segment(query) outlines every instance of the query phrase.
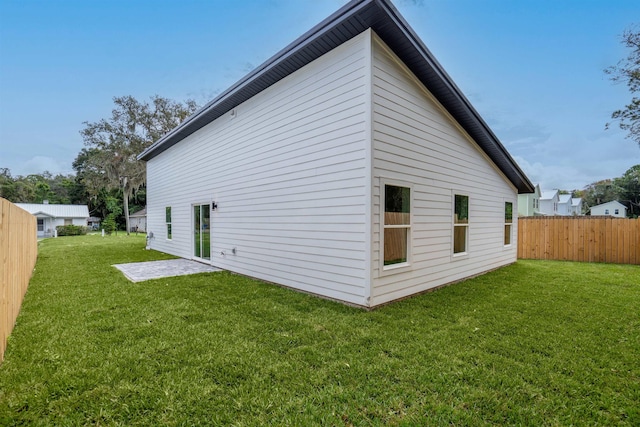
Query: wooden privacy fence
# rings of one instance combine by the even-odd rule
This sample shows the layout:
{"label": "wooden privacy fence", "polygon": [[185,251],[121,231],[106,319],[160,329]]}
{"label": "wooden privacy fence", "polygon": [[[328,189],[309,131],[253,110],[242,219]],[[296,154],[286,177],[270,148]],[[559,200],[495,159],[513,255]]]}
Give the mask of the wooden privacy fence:
{"label": "wooden privacy fence", "polygon": [[629,264],[640,264],[640,219],[632,219],[595,216],[555,217],[526,217],[518,219],[518,258],[529,259],[562,260],[588,262],[599,262]]}
{"label": "wooden privacy fence", "polygon": [[36,219],[33,215],[0,197],[0,347],[0,362],[3,361],[8,337],[12,330],[16,320],[34,268],[37,257],[37,238]]}

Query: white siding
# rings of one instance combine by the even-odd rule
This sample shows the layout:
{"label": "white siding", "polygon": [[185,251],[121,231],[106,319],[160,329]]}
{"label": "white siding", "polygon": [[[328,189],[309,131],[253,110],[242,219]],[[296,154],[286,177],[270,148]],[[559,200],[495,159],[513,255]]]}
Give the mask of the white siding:
{"label": "white siding", "polygon": [[[149,245],[154,249],[188,258],[193,257],[192,204],[216,202],[219,208],[211,214],[211,264],[222,268],[310,292],[362,305],[366,305],[367,251],[367,213],[365,208],[370,188],[370,173],[366,161],[369,87],[366,83],[369,32],[365,32],[282,80],[236,108],[234,118],[229,112],[148,162],[148,203],[147,228],[154,236]],[[172,240],[166,240],[165,206],[172,207]]]}
{"label": "white siding", "polygon": [[[374,36],[373,115],[373,233],[372,256],[373,284],[371,305],[376,305],[478,274],[516,261],[517,233],[517,191],[468,136],[386,46]],[[381,178],[411,183],[413,192],[412,217],[412,259],[410,267],[399,269],[394,272],[384,271],[381,265],[380,230],[381,215],[380,184]],[[469,213],[470,217],[468,255],[452,257],[453,193],[469,195]],[[504,247],[504,206],[507,201],[513,203],[512,244]]]}
{"label": "white siding", "polygon": [[534,202],[536,195],[534,194],[518,194],[518,216],[534,216]]}
{"label": "white siding", "polygon": [[[612,201],[603,204],[592,207],[590,210],[591,215],[594,216],[606,215],[614,217],[625,218],[627,209],[624,205],[616,201]],[[619,211],[616,215],[616,208]]]}
{"label": "white siding", "polygon": [[[546,215],[558,215],[559,199],[557,192],[549,197],[549,193],[545,194],[543,193],[540,202],[540,212]],[[543,199],[542,197],[547,197]]]}

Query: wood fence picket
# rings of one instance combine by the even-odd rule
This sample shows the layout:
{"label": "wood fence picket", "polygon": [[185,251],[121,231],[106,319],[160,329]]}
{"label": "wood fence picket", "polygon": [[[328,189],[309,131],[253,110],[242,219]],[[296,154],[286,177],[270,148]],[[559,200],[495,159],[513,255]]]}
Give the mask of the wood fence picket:
{"label": "wood fence picket", "polygon": [[587,262],[599,262],[629,264],[640,264],[640,219],[633,219],[595,216],[554,216],[552,217],[522,217],[518,219],[518,258],[527,259],[561,260]]}
{"label": "wood fence picket", "polygon": [[0,197],[0,362],[3,361],[8,338],[12,331],[31,277],[37,257],[37,237],[36,218],[28,212]]}

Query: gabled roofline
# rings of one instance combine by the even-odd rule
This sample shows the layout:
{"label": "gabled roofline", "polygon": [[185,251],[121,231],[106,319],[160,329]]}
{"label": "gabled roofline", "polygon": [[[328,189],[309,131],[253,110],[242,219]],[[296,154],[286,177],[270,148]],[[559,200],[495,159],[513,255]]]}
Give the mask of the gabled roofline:
{"label": "gabled roofline", "polygon": [[590,207],[590,209],[591,209],[602,206],[612,204],[616,204],[627,209],[629,208],[617,200],[611,200],[611,201],[603,203]]}
{"label": "gabled roofline", "polygon": [[388,45],[463,128],[521,193],[534,193],[534,186],[461,91],[389,0],[353,0],[344,6],[263,63],[140,154],[137,159],[148,161],[188,136],[295,71],[299,69],[355,36],[370,28]]}
{"label": "gabled roofline", "polygon": [[39,211],[31,214],[34,216],[43,215],[52,218],[57,218],[54,215],[47,213],[43,211]]}

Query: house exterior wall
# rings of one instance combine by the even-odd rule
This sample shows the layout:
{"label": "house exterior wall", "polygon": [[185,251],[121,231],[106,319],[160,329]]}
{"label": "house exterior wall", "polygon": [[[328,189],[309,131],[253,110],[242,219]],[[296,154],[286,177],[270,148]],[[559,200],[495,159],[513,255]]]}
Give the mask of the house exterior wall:
{"label": "house exterior wall", "polygon": [[[47,216],[40,216],[36,215],[37,238],[41,238],[46,237],[50,237],[54,235],[55,225],[55,219]],[[40,222],[42,222],[42,226],[37,225]]]}
{"label": "house exterior wall", "polygon": [[38,220],[43,220],[43,229],[41,230],[37,229],[37,236],[41,238],[44,237],[50,237],[54,236],[54,233],[57,226],[61,226],[65,225],[65,219],[70,220],[72,225],[81,226],[87,226],[87,218],[53,218],[48,216],[40,215],[36,215],[36,228],[37,226]]}
{"label": "house exterior wall", "polygon": [[[373,306],[452,282],[515,262],[517,253],[517,191],[425,88],[380,40],[374,37],[373,48],[373,142],[372,257],[373,284],[370,304]],[[410,187],[413,194],[411,202],[411,258],[409,266],[393,268],[382,266],[382,223],[384,204],[380,194],[386,181]],[[454,194],[469,196],[469,237],[467,254],[453,256],[453,206]],[[510,245],[504,246],[505,201],[513,203],[513,220]]]}
{"label": "house exterior wall", "polygon": [[[352,303],[365,306],[369,273],[366,258],[368,244],[367,209],[371,191],[367,158],[369,116],[367,102],[370,97],[367,82],[368,32],[365,32],[302,68],[240,105],[233,111],[210,123],[148,162],[148,193],[147,231],[154,234],[149,241],[150,248],[192,259],[194,239],[192,205],[216,202],[218,208],[211,212],[211,264],[235,272]],[[166,238],[165,207],[171,207],[172,240]]]}
{"label": "house exterior wall", "polygon": [[572,215],[581,216],[583,215],[582,210],[582,202],[581,198],[573,198],[572,201]]}
{"label": "house exterior wall", "polygon": [[571,215],[571,207],[569,203],[565,202],[558,202],[558,206],[557,215],[566,216]]}
{"label": "house exterior wall", "polygon": [[524,194],[518,194],[518,216],[535,216],[539,214],[540,198],[541,194],[538,185],[536,185],[534,193]]}
{"label": "house exterior wall", "polygon": [[[602,215],[606,215],[614,217],[626,218],[626,213],[627,207],[616,201],[613,201],[592,207],[590,211],[592,216]],[[616,208],[619,211],[616,214]]]}
{"label": "house exterior wall", "polygon": [[573,215],[573,210],[571,196],[568,194],[559,195],[558,208],[557,214],[564,216],[569,216]]}
{"label": "house exterior wall", "polygon": [[130,226],[132,230],[132,231],[145,232],[146,230],[146,218],[145,216],[141,216],[139,217],[130,217]]}
{"label": "house exterior wall", "polygon": [[518,194],[518,216],[533,216],[534,212],[535,194]]}
{"label": "house exterior wall", "polygon": [[544,199],[540,198],[540,212],[545,215],[558,215],[558,206],[559,200],[557,192],[553,197]]}

